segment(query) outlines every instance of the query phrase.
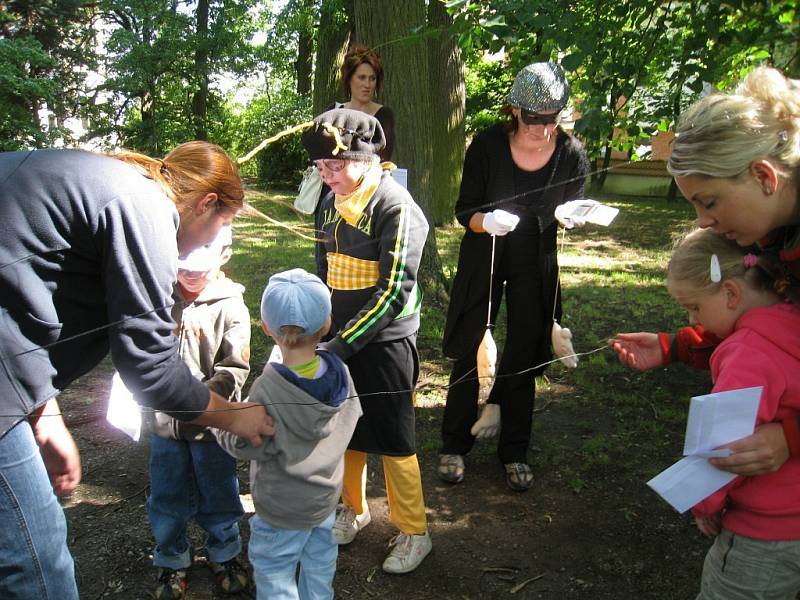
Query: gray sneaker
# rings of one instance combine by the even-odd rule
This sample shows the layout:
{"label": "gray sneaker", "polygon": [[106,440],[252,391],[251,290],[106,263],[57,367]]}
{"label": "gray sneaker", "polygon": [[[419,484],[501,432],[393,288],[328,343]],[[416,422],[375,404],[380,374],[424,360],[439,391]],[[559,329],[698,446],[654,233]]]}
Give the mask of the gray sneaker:
{"label": "gray sneaker", "polygon": [[450,483],[460,483],[464,478],[465,465],[463,456],[458,454],[441,454],[437,472],[441,480]]}

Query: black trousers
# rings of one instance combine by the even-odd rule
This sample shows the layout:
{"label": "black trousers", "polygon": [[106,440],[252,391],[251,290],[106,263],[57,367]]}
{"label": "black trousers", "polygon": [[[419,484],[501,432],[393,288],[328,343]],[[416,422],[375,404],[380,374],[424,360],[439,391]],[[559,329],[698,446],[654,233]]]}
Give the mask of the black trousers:
{"label": "black trousers", "polygon": [[[499,265],[494,274],[491,321],[495,322],[503,293],[504,280],[507,321],[507,334],[497,371],[497,376],[488,400],[501,406],[501,428],[497,452],[501,463],[527,462],[527,452],[530,442],[535,390],[535,376],[533,372],[515,374],[535,366],[543,335],[549,330],[552,315],[545,314],[545,306],[549,305],[543,297],[541,272],[538,266],[538,245],[527,236],[508,236]],[[479,344],[467,352],[463,358],[454,362],[442,425],[442,446],[440,452],[447,454],[468,454],[476,440],[469,432],[478,415],[477,349]],[[475,306],[464,317],[464,326],[485,328],[488,306],[488,302]]]}

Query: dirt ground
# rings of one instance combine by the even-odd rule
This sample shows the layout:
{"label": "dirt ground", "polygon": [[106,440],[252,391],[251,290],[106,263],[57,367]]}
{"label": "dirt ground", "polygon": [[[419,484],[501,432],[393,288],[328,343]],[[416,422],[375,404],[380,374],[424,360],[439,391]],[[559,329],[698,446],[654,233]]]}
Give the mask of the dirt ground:
{"label": "dirt ground", "polygon": [[[659,429],[659,444],[639,440],[635,423],[652,420],[655,409],[646,403],[624,414],[596,404],[554,379],[538,394],[531,459],[537,477],[531,490],[522,494],[508,491],[491,442],[483,442],[468,456],[466,480],[458,486],[445,485],[436,476],[438,435],[442,404],[425,401],[417,409],[419,455],[434,551],[416,572],[400,576],[384,575],[380,567],[393,531],[386,517],[385,491],[379,462],[370,460],[368,493],[373,520],[352,544],[341,549],[335,586],[337,598],[358,600],[387,599],[448,599],[471,600],[496,598],[624,600],[674,600],[695,598],[703,557],[710,542],[701,537],[687,516],[680,516],[646,487],[645,481],[674,462],[683,432],[678,425]],[[62,408],[82,453],[84,480],[75,494],[63,503],[70,523],[69,542],[75,558],[81,597],[88,600],[114,597],[134,600],[151,598],[155,579],[151,561],[152,543],[144,505],[148,488],[146,441],[136,444],[102,420],[110,375],[103,366],[75,383],[61,398]],[[189,599],[220,599],[208,570],[199,559],[189,572]],[[586,440],[605,430],[610,435],[607,447],[587,451]],[[241,467],[242,493],[247,493],[246,466]],[[680,385],[681,371],[663,380]],[[203,545],[200,531],[190,531],[198,547]],[[241,523],[245,540],[249,537],[246,519]],[[631,422],[620,429],[620,418]],[[635,435],[610,434],[629,430]]]}

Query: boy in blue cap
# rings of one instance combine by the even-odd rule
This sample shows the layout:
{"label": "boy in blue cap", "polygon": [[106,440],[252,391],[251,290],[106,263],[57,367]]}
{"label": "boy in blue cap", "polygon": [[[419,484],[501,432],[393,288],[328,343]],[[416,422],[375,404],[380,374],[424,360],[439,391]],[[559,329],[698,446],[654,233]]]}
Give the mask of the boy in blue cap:
{"label": "boy in blue cap", "polygon": [[[336,506],[341,492],[344,467],[344,454],[362,410],[347,367],[334,353],[316,347],[331,325],[330,291],[319,278],[300,268],[272,275],[261,298],[261,325],[265,334],[273,338],[281,351],[283,363],[269,362],[251,387],[249,401],[263,404],[274,421],[274,436],[265,437],[261,446],[253,447],[247,441],[227,432],[215,430],[220,444],[231,456],[251,460],[251,489],[256,512],[250,521],[249,557],[253,566],[258,600],[270,598],[332,599],[338,547],[332,535]],[[295,577],[298,563],[300,567],[299,580]]]}

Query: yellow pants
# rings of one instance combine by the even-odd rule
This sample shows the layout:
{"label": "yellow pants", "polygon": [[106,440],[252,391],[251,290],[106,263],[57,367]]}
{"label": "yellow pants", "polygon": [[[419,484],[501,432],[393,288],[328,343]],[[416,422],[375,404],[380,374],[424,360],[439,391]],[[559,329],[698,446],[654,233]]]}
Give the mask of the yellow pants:
{"label": "yellow pants", "polygon": [[[427,529],[427,521],[423,496],[420,470],[416,455],[399,457],[383,455],[383,462],[390,520],[402,533],[416,535],[425,533]],[[366,508],[366,453],[348,449],[345,453],[345,463],[342,498],[345,504],[353,508],[357,515],[363,513]]]}

